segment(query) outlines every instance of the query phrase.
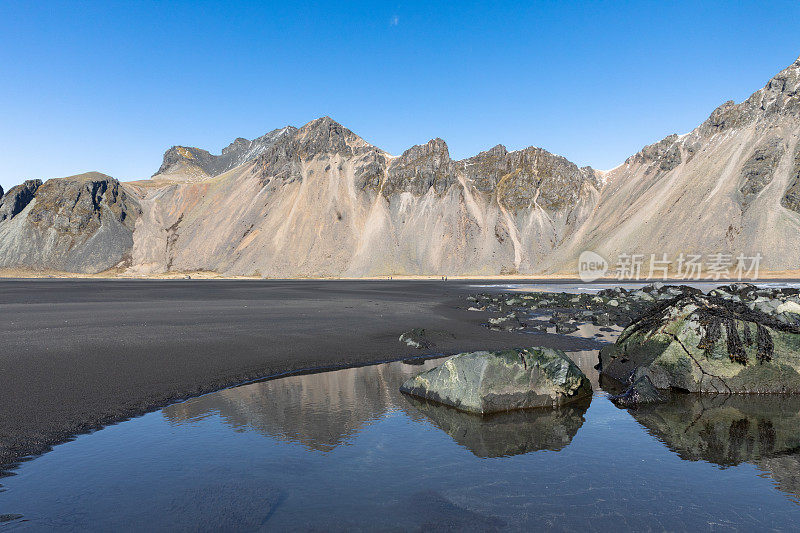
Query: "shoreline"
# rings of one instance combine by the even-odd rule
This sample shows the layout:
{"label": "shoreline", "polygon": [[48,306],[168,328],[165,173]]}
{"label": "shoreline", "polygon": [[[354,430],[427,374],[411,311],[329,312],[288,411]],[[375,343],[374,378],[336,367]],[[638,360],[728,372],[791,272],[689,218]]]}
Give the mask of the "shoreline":
{"label": "shoreline", "polygon": [[[403,282],[378,284],[355,281],[275,281],[260,284],[223,280],[189,285],[177,282],[144,284],[118,279],[111,285],[98,280],[53,279],[46,283],[35,280],[0,280],[0,314],[8,318],[0,323],[0,336],[5,340],[0,362],[7,385],[0,390],[0,462],[8,468],[27,457],[43,454],[54,445],[192,397],[281,374],[299,372],[312,368],[329,370],[415,357],[446,356],[465,351],[501,349],[536,344],[572,351],[599,348],[598,341],[551,334],[538,335],[535,339],[522,333],[489,331],[481,325],[486,317],[466,310],[466,297],[472,290],[468,283]],[[427,350],[418,350],[398,341],[400,333],[419,327],[453,333]]]}
{"label": "shoreline", "polygon": [[[19,279],[77,279],[100,280],[186,280],[188,275],[191,280],[243,280],[266,281],[440,281],[444,275],[390,275],[355,277],[337,277],[333,276],[285,278],[236,275],[227,275],[212,271],[193,271],[171,272],[148,275],[140,275],[116,271],[107,271],[94,274],[75,273],[59,271],[16,269],[0,269],[0,280]],[[571,273],[541,274],[485,275],[446,275],[447,281],[472,281],[515,282],[526,281],[531,282],[544,281],[548,282],[559,281],[574,283],[650,283],[659,282],[669,284],[676,284],[698,282],[712,282],[721,284],[738,282],[755,283],[769,281],[789,281],[800,280],[800,269],[794,270],[770,271],[761,272],[758,278],[737,280],[730,278],[715,279],[703,277],[696,279],[674,278],[658,278],[620,279],[613,277],[603,277],[591,282],[584,282],[578,275]]]}

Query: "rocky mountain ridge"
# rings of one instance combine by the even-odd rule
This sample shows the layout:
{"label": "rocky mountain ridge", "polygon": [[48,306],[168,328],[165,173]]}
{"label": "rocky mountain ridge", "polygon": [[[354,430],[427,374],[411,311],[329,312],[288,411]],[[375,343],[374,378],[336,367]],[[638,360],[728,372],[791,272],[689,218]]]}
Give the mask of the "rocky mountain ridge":
{"label": "rocky mountain ridge", "polygon": [[174,176],[201,178],[213,177],[253,159],[265,151],[282,136],[294,132],[296,128],[289,126],[274,130],[262,136],[252,140],[239,137],[222,150],[220,155],[214,155],[206,150],[192,147],[180,146],[174,146],[165,152],[161,166],[153,176],[167,177]]}
{"label": "rocky mountain ridge", "polygon": [[169,149],[153,179],[122,184],[100,173],[47,181],[29,181],[6,192],[0,201],[0,266],[94,272],[117,266],[135,274],[200,270],[282,277],[426,274],[494,274],[574,271],[579,253],[589,248],[612,261],[622,253],[763,253],[765,270],[800,269],[800,248],[793,245],[800,230],[800,58],[739,105],[727,101],[688,135],[672,135],[643,149],[609,172],[600,172],[535,147],[509,152],[502,144],[463,160],[452,160],[446,143],[438,137],[393,157],[326,116],[298,128],[287,126],[253,140],[237,139],[216,156],[197,148],[177,146]]}

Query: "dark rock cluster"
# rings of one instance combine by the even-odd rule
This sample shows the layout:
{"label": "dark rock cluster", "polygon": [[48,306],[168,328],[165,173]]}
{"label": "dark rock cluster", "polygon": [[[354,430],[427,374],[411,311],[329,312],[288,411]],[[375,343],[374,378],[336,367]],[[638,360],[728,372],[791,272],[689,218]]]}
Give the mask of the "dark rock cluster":
{"label": "dark rock cluster", "polygon": [[612,288],[603,290],[595,294],[584,294],[543,292],[492,294],[486,293],[468,296],[471,311],[484,311],[494,315],[488,319],[485,325],[491,330],[545,332],[554,327],[556,333],[566,334],[575,332],[580,324],[588,323],[607,328],[612,326],[625,327],[657,302],[668,301],[689,294],[700,293],[699,289],[686,286],[671,286],[655,283],[639,289]]}
{"label": "dark rock cluster", "polygon": [[436,138],[423,145],[417,145],[410,148],[394,161],[389,169],[387,178],[382,191],[385,196],[390,196],[400,192],[409,192],[417,196],[423,195],[432,187],[437,194],[444,192],[448,187],[456,182],[455,166],[449,155],[448,147],[442,139]]}
{"label": "dark rock cluster", "polygon": [[596,188],[600,187],[599,179],[595,171],[589,167],[580,168],[563,157],[552,154],[540,148],[531,147],[509,153],[503,145],[498,145],[475,156],[458,162],[459,168],[463,168],[464,177],[480,191],[489,192],[496,191],[498,202],[506,208],[513,210],[529,208],[535,204],[549,210],[556,210],[574,205],[580,197],[581,190],[586,184]]}
{"label": "dark rock cluster", "polygon": [[29,214],[29,220],[35,225],[43,228],[51,228],[64,236],[71,235],[81,236],[96,231],[102,225],[104,216],[112,216],[125,227],[132,231],[139,213],[138,203],[123,190],[117,180],[99,173],[89,173],[69,178],[49,180],[38,188],[35,196],[36,202]]}
{"label": "dark rock cluster", "polygon": [[640,152],[629,158],[626,162],[650,165],[647,171],[648,174],[653,173],[666,173],[678,166],[682,161],[680,149],[677,143],[679,137],[675,134],[672,134],[658,142],[644,147]]}
{"label": "dark rock cluster", "polygon": [[121,264],[129,259],[133,241],[132,236],[136,221],[141,213],[141,208],[136,198],[126,192],[117,180],[96,171],[70,177],[49,180],[43,184],[38,180],[31,180],[11,189],[0,203],[0,228],[4,228],[3,239],[0,243],[0,267],[22,267],[34,269],[50,269],[74,272],[99,272]]}

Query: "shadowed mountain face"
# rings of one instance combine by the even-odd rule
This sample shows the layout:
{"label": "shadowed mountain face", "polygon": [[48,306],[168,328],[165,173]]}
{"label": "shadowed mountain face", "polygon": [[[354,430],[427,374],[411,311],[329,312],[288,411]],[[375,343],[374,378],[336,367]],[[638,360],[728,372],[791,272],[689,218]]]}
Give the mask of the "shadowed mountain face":
{"label": "shadowed mountain face", "polygon": [[[326,116],[298,128],[284,127],[253,140],[237,139],[216,156],[197,148],[176,146],[168,150],[154,179],[118,185],[141,210],[130,235],[124,231],[108,233],[92,250],[93,260],[81,263],[69,257],[72,247],[54,248],[42,256],[35,239],[22,239],[1,249],[8,253],[2,265],[92,272],[118,264],[121,256],[130,257],[130,273],[147,274],[175,271],[210,270],[233,275],[259,275],[276,277],[429,274],[479,274],[574,272],[580,252],[593,249],[613,262],[619,254],[666,254],[675,261],[682,252],[763,254],[762,270],[795,269],[800,262],[800,248],[794,245],[800,229],[800,58],[742,103],[725,102],[702,124],[686,135],[673,135],[646,147],[609,172],[579,166],[535,146],[509,153],[502,144],[461,161],[451,159],[446,142],[437,138],[392,157]],[[0,237],[21,232],[10,224],[37,203],[14,187],[0,203]],[[70,228],[88,242],[92,235],[78,223]]]}

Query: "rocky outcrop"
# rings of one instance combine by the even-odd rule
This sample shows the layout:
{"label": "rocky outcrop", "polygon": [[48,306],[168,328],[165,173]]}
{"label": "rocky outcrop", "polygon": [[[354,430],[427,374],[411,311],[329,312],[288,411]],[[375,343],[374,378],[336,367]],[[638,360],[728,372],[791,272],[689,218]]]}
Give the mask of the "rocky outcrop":
{"label": "rocky outcrop", "polygon": [[36,191],[21,211],[11,210],[12,215],[0,223],[0,267],[22,267],[40,270],[45,269],[87,273],[102,271],[129,261],[133,240],[132,235],[140,210],[138,202],[125,191],[116,179],[94,172],[71,177],[49,180],[40,186],[34,181],[25,191]]}
{"label": "rocky outcrop", "polygon": [[700,128],[702,133],[706,135],[717,133],[745,126],[758,119],[774,120],[779,115],[790,115],[796,117],[800,114],[800,57],[794,63],[782,71],[770,80],[765,87],[755,93],[742,103],[736,104],[732,101],[727,101],[715,110]]}
{"label": "rocky outcrop", "polygon": [[382,188],[383,196],[390,196],[403,192],[409,192],[417,196],[427,193],[431,188],[437,193],[442,193],[450,186],[455,183],[456,179],[454,163],[450,158],[447,145],[442,139],[436,138],[423,145],[417,145],[407,150],[399,157],[392,161],[387,178]]}
{"label": "rocky outcrop", "polygon": [[466,178],[479,190],[485,192],[496,192],[498,201],[502,206],[513,210],[528,209],[538,206],[551,211],[562,209],[575,204],[579,199],[582,187],[588,185],[594,188],[599,188],[600,184],[596,173],[589,167],[579,168],[561,156],[554,155],[540,148],[530,147],[523,150],[508,152],[504,146],[498,145],[493,148],[478,155],[459,162]]}
{"label": "rocky outcrop", "polygon": [[682,161],[682,157],[678,142],[678,137],[675,133],[656,143],[647,146],[626,161],[627,164],[638,164],[647,166],[646,174],[660,174],[668,172],[677,167]]}
{"label": "rocky outcrop", "polygon": [[351,131],[327,116],[308,123],[298,130],[294,130],[283,135],[267,148],[255,159],[251,174],[258,177],[265,186],[277,179],[277,183],[290,183],[302,180],[304,176],[303,163],[314,160],[324,160],[329,163],[325,165],[324,172],[339,172],[343,170],[342,164],[345,160],[354,159],[355,173],[361,189],[369,187],[377,189],[386,165],[384,152],[370,145]]}
{"label": "rocky outcrop", "polygon": [[747,205],[752,198],[760,193],[772,180],[778,165],[784,154],[784,150],[783,141],[778,138],[771,138],[757,148],[744,164],[741,171],[743,183],[740,189],[743,199],[744,205]]}
{"label": "rocky outcrop", "polygon": [[789,186],[781,200],[781,205],[786,208],[796,212],[800,213],[800,142],[796,149],[796,151],[792,168],[792,174],[790,179]]}
{"label": "rocky outcrop", "polygon": [[42,183],[42,180],[28,180],[21,184],[13,187],[4,195],[0,194],[0,222],[11,219],[22,211],[31,201]]}
{"label": "rocky outcrop", "polygon": [[762,290],[745,284],[715,289],[706,295],[693,295],[657,304],[623,331],[615,345],[601,350],[600,362],[602,375],[622,383],[632,383],[646,375],[658,389],[674,389],[692,392],[739,393],[800,393],[800,297],[797,290]]}
{"label": "rocky outcrop", "polygon": [[592,389],[588,379],[562,351],[549,348],[531,348],[494,352],[477,352],[460,354],[452,357],[440,366],[423,373],[405,382],[400,389],[404,393],[447,405],[467,412],[484,414],[539,407],[554,407],[590,397]]}

